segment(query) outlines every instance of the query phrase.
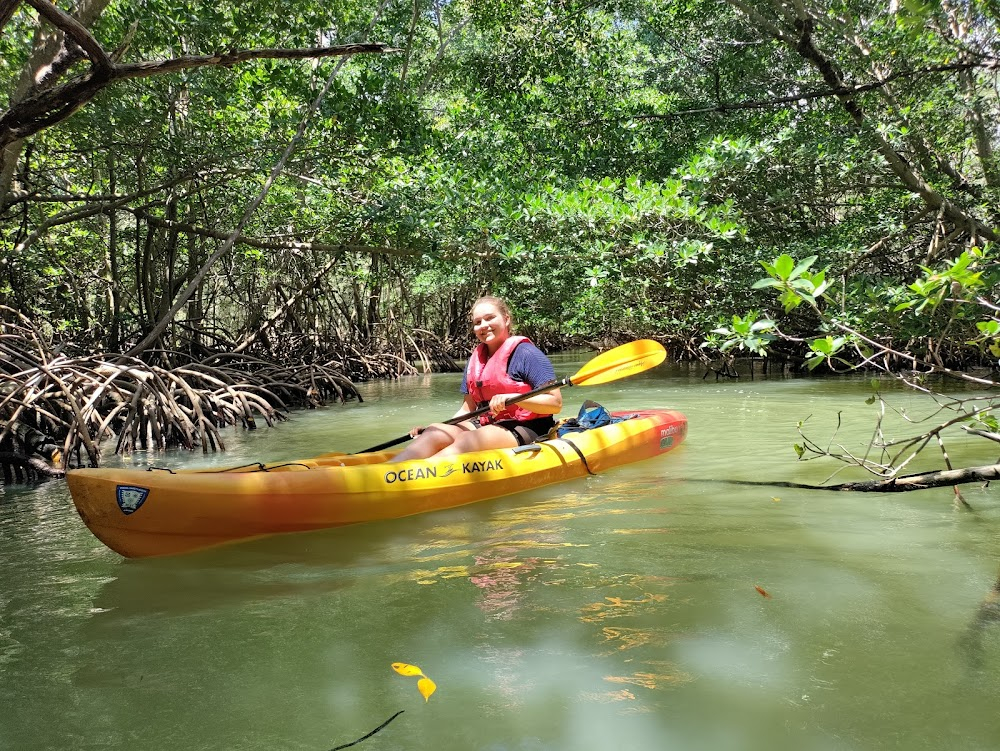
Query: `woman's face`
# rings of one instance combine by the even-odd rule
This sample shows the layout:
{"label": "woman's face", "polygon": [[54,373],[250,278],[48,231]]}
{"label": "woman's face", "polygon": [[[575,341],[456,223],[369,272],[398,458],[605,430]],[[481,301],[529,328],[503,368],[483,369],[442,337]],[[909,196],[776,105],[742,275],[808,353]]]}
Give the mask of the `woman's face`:
{"label": "woman's face", "polygon": [[473,332],[479,341],[485,343],[490,351],[495,351],[508,338],[510,329],[510,319],[501,312],[494,303],[484,302],[475,306],[472,311]]}

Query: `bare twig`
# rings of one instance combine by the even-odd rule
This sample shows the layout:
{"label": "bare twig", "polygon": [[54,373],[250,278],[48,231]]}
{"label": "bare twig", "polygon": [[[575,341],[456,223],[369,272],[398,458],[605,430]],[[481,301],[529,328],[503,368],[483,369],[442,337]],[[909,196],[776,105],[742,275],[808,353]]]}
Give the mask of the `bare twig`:
{"label": "bare twig", "polygon": [[355,745],[363,741],[377,733],[383,729],[398,716],[403,713],[404,710],[400,710],[390,717],[387,720],[370,732],[354,741],[333,748],[331,751],[340,751]]}

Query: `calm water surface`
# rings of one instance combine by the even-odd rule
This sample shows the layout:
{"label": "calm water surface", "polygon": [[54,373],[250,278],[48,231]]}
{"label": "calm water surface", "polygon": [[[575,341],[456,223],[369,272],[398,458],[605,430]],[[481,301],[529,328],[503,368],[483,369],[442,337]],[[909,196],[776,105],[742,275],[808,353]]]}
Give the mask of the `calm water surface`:
{"label": "calm water surface", "polygon": [[[327,750],[360,738],[402,709],[403,713],[357,749],[533,750],[662,749],[695,750],[1000,749],[1000,622],[976,630],[976,615],[998,574],[1000,500],[995,489],[965,488],[976,513],[956,513],[947,489],[911,494],[844,494],[724,483],[725,479],[823,482],[839,465],[795,460],[796,423],[808,417],[810,434],[826,444],[842,411],[844,422],[833,443],[860,454],[874,425],[867,380],[813,381],[792,378],[718,383],[698,369],[665,368],[606,386],[564,391],[568,415],[588,396],[615,410],[659,405],[684,410],[691,424],[686,444],[662,458],[549,489],[393,522],[267,539],[171,559],[127,561],[102,546],[76,516],[64,482],[0,491],[0,539],[4,550],[0,595],[0,749],[206,749]],[[354,451],[405,433],[411,425],[450,417],[458,403],[456,375],[436,375],[363,386],[367,401],[296,415],[276,428],[227,433],[228,453],[130,457],[125,464],[199,466],[290,459],[332,450]],[[439,687],[427,703],[418,693],[415,679],[391,671],[391,662],[416,663]],[[992,463],[988,449],[956,440],[949,446],[955,463]],[[930,411],[922,399],[898,393],[893,402],[916,417]],[[556,370],[568,376],[585,358],[560,357]],[[888,424],[889,435],[902,434],[898,418]]]}

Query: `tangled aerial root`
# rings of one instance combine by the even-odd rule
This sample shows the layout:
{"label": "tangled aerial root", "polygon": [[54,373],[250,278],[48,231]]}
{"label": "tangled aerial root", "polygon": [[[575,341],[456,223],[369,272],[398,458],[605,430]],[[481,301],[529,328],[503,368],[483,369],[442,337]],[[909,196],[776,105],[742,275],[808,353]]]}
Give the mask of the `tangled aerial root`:
{"label": "tangled aerial root", "polygon": [[0,474],[5,482],[28,481],[61,474],[70,466],[99,465],[102,442],[115,438],[115,453],[128,453],[136,449],[200,448],[204,451],[225,449],[219,429],[236,424],[254,430],[258,417],[270,425],[285,418],[289,409],[320,406],[333,398],[342,401],[361,397],[351,380],[330,364],[281,365],[248,355],[214,355],[202,361],[189,361],[166,368],[132,357],[102,354],[67,357],[51,350],[28,320],[12,309],[0,307]]}

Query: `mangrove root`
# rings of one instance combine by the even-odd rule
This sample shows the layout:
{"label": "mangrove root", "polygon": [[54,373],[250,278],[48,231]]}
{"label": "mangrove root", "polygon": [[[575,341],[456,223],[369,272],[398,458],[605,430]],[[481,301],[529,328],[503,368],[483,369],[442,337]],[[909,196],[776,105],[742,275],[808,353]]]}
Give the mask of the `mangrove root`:
{"label": "mangrove root", "polygon": [[149,352],[150,359],[163,361],[168,367],[121,355],[100,354],[72,357],[51,350],[29,322],[16,312],[0,306],[0,452],[4,452],[0,467],[4,482],[31,480],[63,471],[72,466],[99,466],[102,441],[116,439],[115,452],[125,454],[137,449],[200,448],[204,451],[225,449],[219,429],[233,424],[254,430],[258,417],[271,426],[293,408],[320,406],[330,400],[361,399],[353,383],[331,364],[283,365],[247,355],[216,355],[200,362],[187,359],[177,353]]}

